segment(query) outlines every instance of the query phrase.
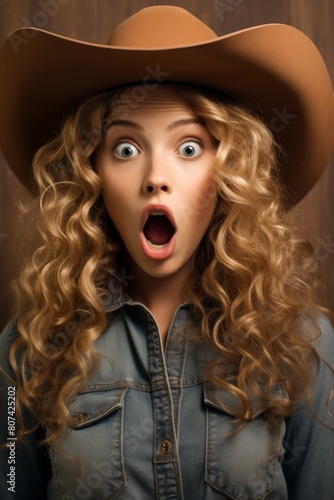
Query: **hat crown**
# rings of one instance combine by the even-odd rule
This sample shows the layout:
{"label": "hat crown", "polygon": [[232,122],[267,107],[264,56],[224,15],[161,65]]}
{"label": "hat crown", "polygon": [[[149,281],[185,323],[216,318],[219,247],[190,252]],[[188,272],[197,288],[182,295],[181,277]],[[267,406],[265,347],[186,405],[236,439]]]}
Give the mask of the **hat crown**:
{"label": "hat crown", "polygon": [[123,22],[115,28],[110,37],[107,44],[112,46],[141,49],[154,49],[197,44],[206,42],[218,37],[208,26],[183,8],[172,6],[152,6],[141,10]]}

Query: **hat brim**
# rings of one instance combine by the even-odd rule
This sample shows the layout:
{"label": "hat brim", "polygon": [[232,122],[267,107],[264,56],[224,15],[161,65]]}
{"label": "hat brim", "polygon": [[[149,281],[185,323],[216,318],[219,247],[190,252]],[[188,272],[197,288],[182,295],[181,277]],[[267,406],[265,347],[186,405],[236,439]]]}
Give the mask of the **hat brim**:
{"label": "hat brim", "polygon": [[266,123],[283,149],[285,157],[281,159],[281,178],[286,190],[290,206],[299,201],[316,182],[329,160],[334,146],[334,100],[332,84],[323,60],[314,44],[300,31],[290,26],[278,24],[271,24],[250,28],[195,45],[157,49],[122,48],[79,41],[34,28],[23,28],[12,33],[5,43],[0,55],[0,142],[4,155],[15,174],[24,185],[31,188],[31,162],[36,151],[56,134],[56,124],[74,103],[91,93],[134,82],[147,83],[151,80],[181,82],[209,87],[225,93],[249,108]]}

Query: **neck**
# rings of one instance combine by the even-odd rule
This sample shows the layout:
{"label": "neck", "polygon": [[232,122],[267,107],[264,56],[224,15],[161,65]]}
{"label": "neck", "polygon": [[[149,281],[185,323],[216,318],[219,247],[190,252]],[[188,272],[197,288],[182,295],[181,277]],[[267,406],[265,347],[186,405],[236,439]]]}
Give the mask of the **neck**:
{"label": "neck", "polygon": [[131,265],[129,274],[136,277],[130,280],[125,291],[133,300],[141,302],[149,308],[156,308],[156,305],[163,304],[167,307],[174,305],[176,308],[189,298],[189,280],[191,276],[191,271],[189,267],[185,267],[173,275],[165,277],[153,277],[147,274],[138,268],[134,269]]}
{"label": "neck", "polygon": [[189,283],[192,271],[190,263],[172,275],[164,277],[154,277],[147,274],[139,268],[132,262],[129,268],[131,275],[135,275],[134,279],[129,281],[128,285],[125,291],[133,300],[143,303],[148,308],[155,318],[158,324],[163,342],[165,342],[169,326],[177,308],[189,298]]}

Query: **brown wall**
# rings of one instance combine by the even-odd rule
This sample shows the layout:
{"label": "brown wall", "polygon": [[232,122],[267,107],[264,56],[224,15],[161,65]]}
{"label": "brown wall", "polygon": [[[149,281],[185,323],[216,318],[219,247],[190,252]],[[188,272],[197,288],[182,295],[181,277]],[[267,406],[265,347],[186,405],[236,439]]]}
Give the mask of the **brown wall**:
{"label": "brown wall", "polygon": [[[64,35],[98,43],[104,43],[112,29],[120,22],[139,9],[149,5],[168,4],[186,8],[209,25],[217,34],[221,35],[257,24],[270,23],[288,23],[304,31],[317,45],[325,60],[334,82],[334,2],[330,0],[173,0],[165,1],[137,0],[0,0],[0,44],[2,44],[9,32],[25,25],[32,25]],[[292,212],[302,221],[304,234],[313,242],[316,256],[324,268],[326,280],[323,296],[324,302],[334,310],[334,219],[332,215],[334,211],[334,158],[317,185],[301,203]],[[18,198],[24,193],[0,155],[0,328],[5,324],[10,316],[13,301],[10,295],[10,281],[15,274],[16,266],[15,259],[20,231],[16,222],[15,207]]]}

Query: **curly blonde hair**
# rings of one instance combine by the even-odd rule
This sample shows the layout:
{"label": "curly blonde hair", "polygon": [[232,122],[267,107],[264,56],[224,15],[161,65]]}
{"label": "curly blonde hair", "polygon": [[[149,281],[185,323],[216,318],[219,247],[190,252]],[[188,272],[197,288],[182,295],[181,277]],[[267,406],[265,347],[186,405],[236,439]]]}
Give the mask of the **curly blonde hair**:
{"label": "curly blonde hair", "polygon": [[[203,122],[217,145],[214,175],[218,190],[217,207],[209,229],[193,258],[195,274],[192,296],[195,306],[196,338],[213,346],[218,356],[215,364],[208,364],[207,379],[217,386],[226,388],[237,396],[241,403],[240,421],[247,421],[252,415],[251,394],[266,401],[268,408],[266,416],[268,423],[290,415],[295,404],[308,393],[311,385],[310,366],[314,366],[318,356],[309,339],[302,336],[300,318],[315,307],[313,296],[314,264],[310,247],[295,238],[289,227],[282,205],[276,164],[277,152],[271,133],[260,120],[241,107],[209,91],[169,84]],[[34,174],[39,193],[26,214],[31,214],[38,233],[36,250],[24,269],[16,286],[18,301],[17,323],[19,335],[10,349],[10,360],[18,383],[17,402],[18,416],[22,415],[25,406],[47,430],[46,442],[56,442],[70,418],[68,403],[83,388],[98,359],[94,343],[108,323],[102,300],[111,274],[117,275],[121,242],[108,218],[102,201],[100,180],[94,169],[95,154],[103,140],[105,128],[113,106],[124,90],[118,90],[92,96],[81,104],[66,120],[59,135],[37,152],[34,161]],[[290,400],[273,398],[271,390],[278,383],[284,384]]]}

